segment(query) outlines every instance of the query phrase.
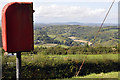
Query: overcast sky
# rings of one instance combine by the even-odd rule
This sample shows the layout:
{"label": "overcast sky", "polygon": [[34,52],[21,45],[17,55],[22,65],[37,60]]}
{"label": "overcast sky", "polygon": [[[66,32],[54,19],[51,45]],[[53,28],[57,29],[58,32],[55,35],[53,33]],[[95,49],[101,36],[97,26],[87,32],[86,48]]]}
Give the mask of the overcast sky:
{"label": "overcast sky", "polygon": [[[34,16],[34,22],[37,23],[47,23],[64,22],[74,22],[91,23],[101,23],[111,4],[113,0],[0,0],[0,15],[1,15],[2,7],[3,9],[4,5],[10,2],[33,2],[33,7],[35,11]],[[112,9],[106,21],[106,23],[117,23],[118,19],[118,1],[120,0],[116,0],[115,4],[114,4]],[[0,17],[1,19],[1,16]]]}

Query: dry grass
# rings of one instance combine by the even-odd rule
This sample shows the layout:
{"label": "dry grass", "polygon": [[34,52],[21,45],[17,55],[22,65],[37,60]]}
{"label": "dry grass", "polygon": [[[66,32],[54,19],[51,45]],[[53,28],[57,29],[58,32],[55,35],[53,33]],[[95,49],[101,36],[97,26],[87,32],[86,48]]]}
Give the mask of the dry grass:
{"label": "dry grass", "polygon": [[79,42],[88,43],[88,45],[91,45],[92,43],[88,41],[84,40],[77,40],[77,37],[67,37],[69,38],[75,41],[75,42]]}
{"label": "dry grass", "polygon": [[42,46],[50,47],[57,46],[57,44],[43,44]]}
{"label": "dry grass", "polygon": [[67,37],[71,39],[76,39],[78,37]]}
{"label": "dry grass", "polygon": [[92,43],[88,41],[82,40],[75,40],[73,41],[79,42],[88,43],[88,45],[91,45]]}

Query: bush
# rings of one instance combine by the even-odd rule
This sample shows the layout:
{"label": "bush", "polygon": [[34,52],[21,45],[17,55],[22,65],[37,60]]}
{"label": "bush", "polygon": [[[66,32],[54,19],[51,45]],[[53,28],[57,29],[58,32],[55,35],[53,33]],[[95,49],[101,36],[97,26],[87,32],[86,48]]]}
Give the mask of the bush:
{"label": "bush", "polygon": [[90,54],[103,54],[114,53],[118,53],[116,48],[113,48],[116,50],[112,50],[114,49],[111,47],[92,47],[88,46],[90,47],[86,46],[74,46],[67,48],[65,48],[58,46],[54,47],[50,47],[46,48],[40,47],[39,49],[35,49],[33,52],[33,53],[44,54],[48,54],[46,55],[50,54],[54,55],[52,54],[60,55],[73,54],[87,54],[85,53]]}
{"label": "bush", "polygon": [[[69,78],[75,75],[76,71],[78,71],[79,68],[82,62],[81,60],[75,60],[68,58],[61,59],[56,57],[48,56],[50,57],[43,55],[36,55],[32,56],[22,56],[22,67],[21,72],[22,70],[22,76],[23,80],[25,79],[25,80],[29,79],[28,80],[34,79],[33,80],[43,79],[47,79],[64,78]],[[88,62],[84,63],[83,69],[82,67],[80,74],[79,75],[79,76],[83,76],[84,74],[84,76],[91,73],[109,72],[112,71],[119,71],[120,69],[118,66],[120,66],[120,62],[117,61],[117,62],[113,60],[109,60],[107,59],[103,61],[99,60],[95,61],[97,62]],[[15,65],[15,57],[3,57],[3,64],[2,69],[3,67],[3,77],[2,75],[3,79],[1,80],[8,80],[12,79],[14,80],[16,75],[15,76],[15,72],[16,74],[15,69],[16,71],[15,67],[16,63]],[[12,61],[12,65],[11,63]]]}

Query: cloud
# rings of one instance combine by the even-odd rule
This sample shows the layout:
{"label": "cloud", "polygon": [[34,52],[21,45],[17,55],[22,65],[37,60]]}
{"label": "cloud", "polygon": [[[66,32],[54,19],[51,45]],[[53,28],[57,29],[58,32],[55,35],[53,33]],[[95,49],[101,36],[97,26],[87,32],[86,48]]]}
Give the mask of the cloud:
{"label": "cloud", "polygon": [[[114,0],[36,0],[39,2],[112,2]],[[119,0],[115,0],[115,2],[119,2]]]}
{"label": "cloud", "polygon": [[[62,21],[89,21],[87,22],[91,21],[96,22],[98,19],[98,22],[102,20],[104,17],[108,8],[104,7],[98,7],[99,5],[98,6],[96,5],[95,7],[87,5],[87,3],[86,4],[86,6],[82,6],[82,4],[79,5],[77,4],[72,3],[74,2],[110,2],[114,0],[0,0],[0,15],[2,10],[2,9],[4,5],[10,2],[15,2],[13,1],[22,2],[33,2],[33,7],[35,11],[34,16],[35,21],[39,22],[40,21],[46,22],[47,20],[47,22],[52,21],[59,21],[57,22]],[[115,22],[115,17],[117,20],[116,12],[112,11],[111,11],[110,15],[111,13],[115,13],[107,17],[111,17],[108,19],[112,19],[114,18],[113,22],[114,20]],[[95,3],[90,3],[89,4],[93,4]],[[119,0],[115,0],[117,1]],[[1,15],[0,17],[1,19]]]}
{"label": "cloud", "polygon": [[[49,6],[41,6],[37,8],[36,9],[35,16],[40,17],[47,18],[45,17],[50,18],[66,18],[70,19],[71,17],[71,19],[78,18],[87,18],[100,17],[100,14],[102,18],[103,17],[105,12],[106,10],[104,8],[100,8],[94,9],[88,8],[77,6],[63,6],[55,5],[51,5]],[[102,13],[103,15],[101,15]]]}

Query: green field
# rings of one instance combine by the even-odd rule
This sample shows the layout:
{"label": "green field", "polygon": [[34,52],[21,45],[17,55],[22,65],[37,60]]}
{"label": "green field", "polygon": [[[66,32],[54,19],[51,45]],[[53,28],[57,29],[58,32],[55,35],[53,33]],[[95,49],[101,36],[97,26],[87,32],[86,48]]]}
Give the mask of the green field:
{"label": "green field", "polygon": [[110,72],[108,73],[104,73],[96,74],[94,73],[86,76],[80,77],[72,77],[75,78],[118,78],[118,76],[119,72]]}
{"label": "green field", "polygon": [[103,73],[97,74],[93,73],[86,76],[81,76],[69,78],[63,79],[55,79],[58,80],[117,80],[119,78],[118,74],[120,73],[118,72],[109,72],[107,73]]}
{"label": "green field", "polygon": [[[46,55],[49,57],[53,57],[57,59],[64,59],[73,60],[77,60],[81,61],[87,56],[86,60],[86,64],[88,62],[92,63],[91,62],[95,63],[96,62],[104,62],[108,60],[111,60],[115,62],[118,62],[118,55],[120,54],[100,54],[94,55],[90,54],[92,55],[88,55],[80,54],[81,55],[77,54],[75,55]],[[112,56],[112,57],[111,58],[111,56]]]}
{"label": "green field", "polygon": [[[118,66],[120,62],[118,60],[118,54],[104,54],[88,55],[86,60],[81,71],[79,75],[81,77],[74,77],[75,74],[78,70],[83,60],[86,55],[82,54],[70,55],[44,55],[40,54],[32,55],[24,55],[24,52],[22,55],[22,75],[24,78],[28,78],[33,79],[36,77],[40,78],[41,79],[60,79],[60,80],[65,78],[70,79],[84,78],[84,77],[86,78],[90,77],[91,78],[97,77],[99,78],[104,77],[108,77],[105,75],[109,75],[112,77],[118,77],[116,76],[115,76],[119,70],[119,68],[117,68],[117,64]],[[3,65],[2,63],[3,69],[3,80],[10,79],[14,78],[15,77],[14,73],[15,75],[15,56],[10,57],[4,56],[3,57]],[[112,71],[114,73],[109,73]],[[12,72],[8,72],[8,70],[10,71]],[[102,75],[101,77],[99,76]],[[109,74],[106,74],[107,73]]]}
{"label": "green field", "polygon": [[57,36],[55,35],[48,35],[49,37],[54,38]]}
{"label": "green field", "polygon": [[95,74],[95,73],[82,77],[72,77],[75,78],[118,78],[118,73],[120,72],[108,72],[110,73],[105,73]]}
{"label": "green field", "polygon": [[46,47],[53,47],[59,45],[57,44],[44,44],[39,46]]}

